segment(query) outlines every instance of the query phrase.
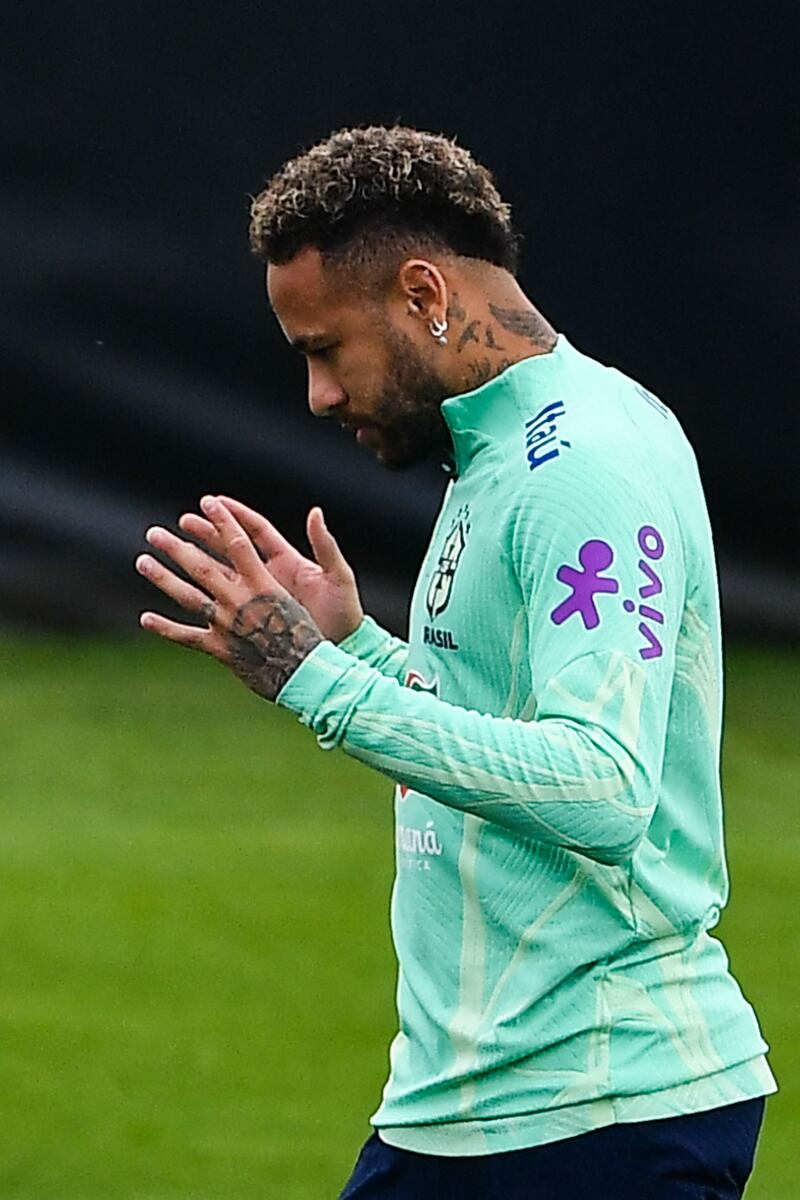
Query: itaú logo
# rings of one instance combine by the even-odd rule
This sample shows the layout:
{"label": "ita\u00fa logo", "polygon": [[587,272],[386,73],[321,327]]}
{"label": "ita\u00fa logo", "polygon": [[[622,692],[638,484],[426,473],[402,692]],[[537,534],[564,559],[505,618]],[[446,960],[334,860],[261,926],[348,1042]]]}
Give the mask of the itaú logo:
{"label": "ita\u00fa logo", "polygon": [[564,416],[566,411],[563,401],[557,400],[545,406],[531,419],[525,422],[525,438],[526,454],[530,471],[534,470],[548,461],[559,456],[561,447],[571,448],[571,443],[558,437],[558,421]]}

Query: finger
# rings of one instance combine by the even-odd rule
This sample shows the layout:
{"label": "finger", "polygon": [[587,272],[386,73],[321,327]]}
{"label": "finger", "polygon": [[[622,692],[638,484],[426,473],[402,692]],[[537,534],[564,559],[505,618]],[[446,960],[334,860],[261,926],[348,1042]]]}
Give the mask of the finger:
{"label": "finger", "polygon": [[180,538],[160,526],[153,526],[146,532],[146,540],[153,546],[166,554],[194,580],[197,584],[216,598],[222,598],[222,593],[227,593],[227,585],[231,579],[230,572],[224,570],[220,563],[195,544]]}
{"label": "finger", "polygon": [[224,556],[241,575],[252,582],[264,576],[271,578],[250,537],[227,507],[212,496],[204,496],[200,503],[201,510],[214,525],[219,535]]}
{"label": "finger", "polygon": [[168,619],[157,613],[146,611],[140,615],[140,623],[141,627],[170,641],[195,649],[210,653],[207,643],[210,638],[210,632],[205,628],[178,623]]}
{"label": "finger", "polygon": [[214,526],[203,517],[195,513],[185,513],[179,519],[178,523],[181,529],[202,544],[203,548],[209,550],[221,567],[227,578],[233,582],[234,573],[224,558],[220,536]]}
{"label": "finger", "polygon": [[307,535],[316,561],[326,573],[338,575],[347,570],[347,563],[339,548],[338,544],[326,526],[323,513],[320,507],[311,508],[307,522]]}
{"label": "finger", "polygon": [[297,560],[302,560],[302,555],[277,529],[268,519],[243,503],[227,496],[219,496],[218,499],[232,514],[249,535],[255,546],[267,562],[273,555],[280,553]]}
{"label": "finger", "polygon": [[135,566],[137,571],[186,611],[196,614],[209,624],[213,621],[215,613],[214,603],[207,595],[191,584],[181,579],[151,555],[143,554],[136,559]]}
{"label": "finger", "polygon": [[179,519],[178,523],[180,528],[194,538],[201,542],[209,549],[216,553],[220,550],[221,543],[219,535],[213,525],[205,518],[195,513],[184,513]]}

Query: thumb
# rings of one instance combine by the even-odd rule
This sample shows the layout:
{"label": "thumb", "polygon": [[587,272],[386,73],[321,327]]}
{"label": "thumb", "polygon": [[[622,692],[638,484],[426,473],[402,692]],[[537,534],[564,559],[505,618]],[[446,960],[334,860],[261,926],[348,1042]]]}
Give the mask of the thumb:
{"label": "thumb", "polygon": [[333,536],[327,528],[321,507],[313,507],[309,513],[307,524],[307,535],[316,561],[327,574],[340,574],[347,569],[347,564]]}

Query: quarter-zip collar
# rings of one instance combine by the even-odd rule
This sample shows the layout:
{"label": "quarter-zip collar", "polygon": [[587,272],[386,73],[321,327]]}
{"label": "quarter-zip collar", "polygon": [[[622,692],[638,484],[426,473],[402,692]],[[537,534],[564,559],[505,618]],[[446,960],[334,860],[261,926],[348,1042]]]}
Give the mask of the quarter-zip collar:
{"label": "quarter-zip collar", "polygon": [[519,426],[521,414],[530,414],[531,407],[551,396],[555,379],[563,367],[565,358],[574,351],[563,334],[559,334],[553,350],[521,360],[479,388],[447,399],[442,405],[442,413],[452,438],[455,476],[461,476],[475,457],[491,444],[505,441]]}

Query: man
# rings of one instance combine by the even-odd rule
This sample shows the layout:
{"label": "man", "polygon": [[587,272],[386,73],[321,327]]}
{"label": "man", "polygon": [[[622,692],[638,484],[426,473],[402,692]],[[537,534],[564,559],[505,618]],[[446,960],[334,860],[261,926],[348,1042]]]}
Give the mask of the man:
{"label": "man", "polygon": [[344,1197],[575,1200],[739,1197],[750,1172],[765,1095],[775,1090],[756,1019],[731,976],[721,944],[709,935],[727,896],[719,782],[721,655],[713,547],[695,460],[673,414],[645,388],[582,355],[539,314],[515,280],[517,243],[508,212],[488,172],[452,141],[405,128],[344,130],[284,166],[252,205],[251,243],[266,264],[269,299],[288,341],[308,359],[310,411],[336,419],[388,467],[403,468],[434,452],[449,458],[452,477],[413,598],[408,644],[389,635],[362,613],[354,578],[317,508],[308,517],[313,563],[288,545],[266,519],[230,498],[208,497],[180,526],[213,553],[155,527],[147,539],[193,578],[190,584],[146,554],[138,569],[202,623],[185,625],[145,612],[143,627],[221,659],[255,692],[296,712],[326,749],[338,746],[396,781],[397,873],[392,915],[399,966],[399,1021],[383,1103]]}

